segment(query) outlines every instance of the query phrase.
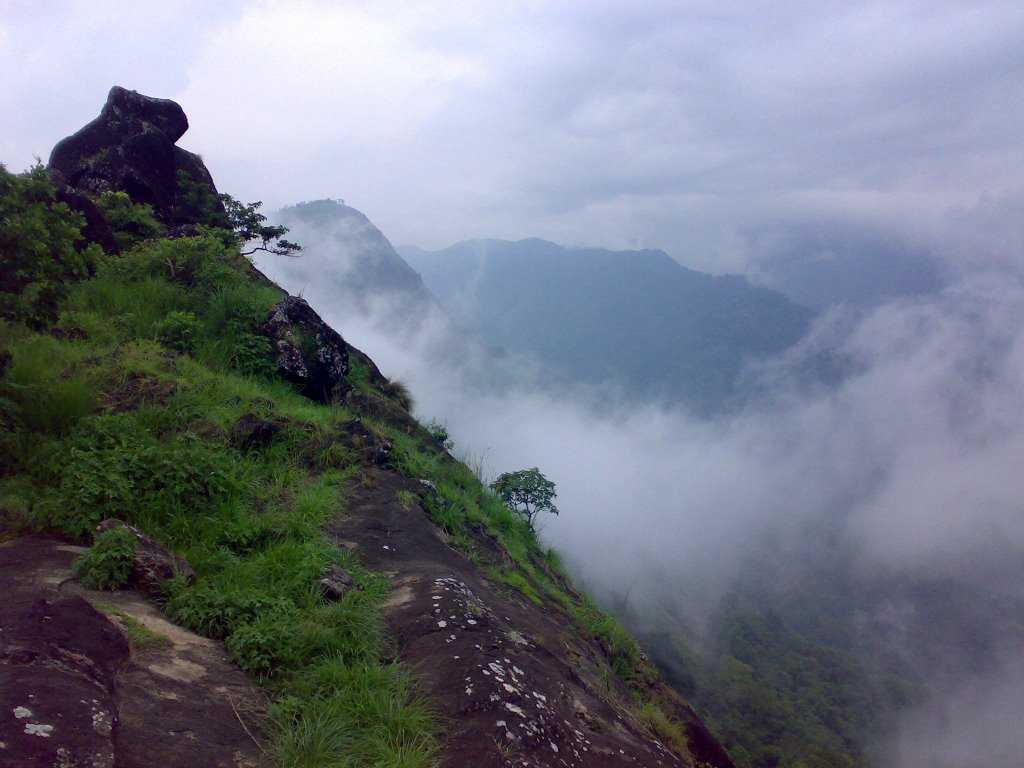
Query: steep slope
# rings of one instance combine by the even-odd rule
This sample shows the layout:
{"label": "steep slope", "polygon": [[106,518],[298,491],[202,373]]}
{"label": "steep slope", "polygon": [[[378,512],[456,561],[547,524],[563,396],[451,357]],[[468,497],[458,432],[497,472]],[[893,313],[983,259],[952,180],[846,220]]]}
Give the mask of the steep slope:
{"label": "steep slope", "polygon": [[406,260],[422,275],[428,287],[464,326],[475,328],[489,344],[537,355],[553,373],[575,381],[617,383],[633,395],[685,402],[701,411],[716,411],[741,394],[737,381],[745,363],[777,354],[797,341],[807,329],[812,313],[770,290],[749,285],[742,277],[716,277],[684,268],[661,251],[618,252],[599,249],[569,249],[539,239],[518,241],[482,240],[462,242],[439,252],[403,249]]}
{"label": "steep slope", "polygon": [[[0,610],[0,691],[5,702],[20,702],[0,713],[0,765],[253,765],[264,761],[285,766],[732,766],[731,761],[689,706],[664,684],[634,641],[575,589],[526,524],[410,416],[408,395],[298,297],[288,296],[243,258],[210,179],[148,174],[147,157],[114,144],[106,148],[104,190],[67,186],[58,191],[41,168],[19,177],[0,171],[0,208],[8,226],[0,243],[5,268],[17,264],[18,280],[3,284],[0,344],[0,538],[0,586],[20,597]],[[149,118],[178,106],[115,88],[100,118],[127,129],[116,141],[151,146],[164,158],[180,135]],[[138,625],[160,627],[178,654],[174,621],[189,630],[223,672],[187,653],[153,663]],[[105,253],[81,234],[87,218],[57,200],[58,193],[74,201],[125,250]],[[181,197],[196,205],[192,219],[159,219],[149,202]],[[183,697],[203,702],[182,729],[165,729]],[[268,713],[242,705],[257,681],[271,702]],[[75,684],[39,689],[43,669],[65,673]],[[144,200],[116,181],[156,177]],[[38,578],[24,578],[20,563],[51,561]],[[69,139],[61,151],[89,163],[92,155]],[[70,167],[56,181],[89,177]],[[170,736],[205,746],[176,749]],[[46,634],[31,655],[31,631]],[[69,549],[66,543],[91,542],[88,551]],[[99,589],[116,590],[106,606]],[[187,691],[170,684],[186,677]]]}

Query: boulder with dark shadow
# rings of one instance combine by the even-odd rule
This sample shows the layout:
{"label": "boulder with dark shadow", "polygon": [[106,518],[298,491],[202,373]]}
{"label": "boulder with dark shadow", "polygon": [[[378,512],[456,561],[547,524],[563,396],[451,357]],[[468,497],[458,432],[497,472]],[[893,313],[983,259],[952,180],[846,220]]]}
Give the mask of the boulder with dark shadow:
{"label": "boulder with dark shadow", "polygon": [[326,324],[304,299],[288,295],[272,308],[261,332],[270,340],[277,369],[280,376],[296,385],[304,395],[319,402],[330,402],[343,396],[348,389],[349,354],[347,345],[339,333]]}
{"label": "boulder with dark shadow", "polygon": [[58,186],[93,196],[109,191],[124,191],[137,203],[149,204],[164,223],[170,225],[201,222],[227,224],[213,179],[200,157],[174,145],[188,128],[188,121],[180,105],[170,100],[150,97],[115,85],[110,91],[99,116],[75,133],[59,142],[52,151],[49,162],[50,172]]}

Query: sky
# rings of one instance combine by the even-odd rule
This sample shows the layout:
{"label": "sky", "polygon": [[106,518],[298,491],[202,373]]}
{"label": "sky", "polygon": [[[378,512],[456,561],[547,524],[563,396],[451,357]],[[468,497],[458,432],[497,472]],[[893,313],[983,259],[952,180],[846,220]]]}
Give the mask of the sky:
{"label": "sky", "polygon": [[[511,370],[509,392],[481,393],[466,385],[466,372],[436,364],[429,351],[446,330],[427,326],[417,340],[388,338],[371,317],[353,318],[314,289],[328,282],[291,276],[328,320],[414,391],[420,416],[446,421],[460,454],[490,473],[537,464],[558,484],[561,514],[542,531],[589,585],[612,592],[631,582],[677,584],[688,611],[715,599],[765,531],[789,534],[843,514],[842,535],[866,573],[935,574],[1018,596],[1021,588],[1024,406],[1024,2],[848,1],[415,3],[411,2],[57,2],[0,0],[0,160],[17,171],[96,115],[113,83],[181,102],[192,125],[180,144],[202,155],[222,191],[275,208],[302,200],[337,197],[364,212],[394,243],[441,247],[471,237],[544,237],[569,245],[662,248],[685,264],[714,272],[755,271],[767,244],[812,229],[818,242],[853,231],[908,241],[955,267],[958,278],[929,296],[896,299],[851,317],[838,307],[825,311],[794,359],[824,346],[857,361],[856,373],[834,389],[809,396],[779,381],[773,401],[712,422],[635,401],[592,408],[584,391],[552,394]],[[1017,647],[993,675],[956,685],[935,706],[913,712],[895,738],[890,766],[1010,765],[1024,750],[1024,734],[1005,720],[1024,711],[1024,672]]]}
{"label": "sky", "polygon": [[[413,396],[418,418],[443,423],[454,441],[454,453],[489,481],[504,471],[536,466],[557,485],[559,514],[539,521],[542,543],[554,547],[577,580],[639,632],[678,631],[681,624],[699,635],[751,563],[769,562],[772,588],[813,595],[820,565],[872,597],[845,608],[865,635],[846,638],[855,647],[869,647],[879,625],[885,629],[885,647],[931,687],[929,695],[884,723],[886,733],[867,745],[879,753],[878,768],[1012,768],[1024,751],[1024,670],[1020,613],[1001,610],[1007,601],[1024,605],[1024,482],[1019,471],[1024,447],[1024,282],[1009,269],[973,273],[930,295],[892,299],[869,309],[836,306],[819,316],[807,338],[759,372],[770,396],[712,420],[629,395],[550,383],[542,366],[516,355],[493,356],[467,342],[436,309],[414,331],[395,330],[394,318],[410,316],[409,300],[370,296],[370,311],[348,299],[336,281],[323,278],[362,252],[364,233],[342,225],[344,238],[295,226],[304,255],[286,260],[261,253],[256,263],[265,274],[304,298],[388,375],[405,382]],[[978,611],[965,619],[960,604],[951,600],[941,627],[929,632],[934,648],[917,643],[921,606],[898,587],[909,583],[947,591],[953,583],[968,590]],[[835,386],[806,388],[798,374],[823,349],[848,362],[848,375]],[[980,658],[963,637],[999,638]],[[833,610],[828,585],[804,610]]]}
{"label": "sky", "polygon": [[816,221],[825,226],[875,228],[926,244],[959,261],[1006,239],[1024,239],[1019,223],[1024,205],[1024,87],[1024,5],[1016,1],[796,2],[488,2],[141,2],[0,0],[0,71],[15,73],[0,90],[0,161],[20,170],[97,114],[111,84],[180,101],[192,125],[181,145],[202,154],[221,188],[244,200],[263,199],[270,208],[307,199],[338,197],[367,214],[396,243],[438,248],[471,237],[545,237],[565,244],[664,249],[685,264],[713,272],[750,271],[766,232]]}

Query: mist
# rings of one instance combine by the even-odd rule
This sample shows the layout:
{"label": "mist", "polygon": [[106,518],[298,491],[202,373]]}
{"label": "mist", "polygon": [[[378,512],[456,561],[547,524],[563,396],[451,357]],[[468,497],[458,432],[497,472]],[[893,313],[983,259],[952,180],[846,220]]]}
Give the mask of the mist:
{"label": "mist", "polygon": [[[1024,6],[1018,0],[862,2],[602,2],[543,4],[281,1],[165,4],[75,0],[0,3],[0,67],[20,74],[0,89],[0,161],[20,170],[91,118],[112,83],[179,101],[192,121],[181,145],[202,154],[221,190],[274,208],[305,198],[345,195],[397,242],[436,248],[470,237],[544,237],[566,245],[660,249],[695,270],[746,275],[820,312],[807,337],[784,355],[744,371],[756,396],[734,411],[708,418],[615,388],[574,385],[533,359],[488,348],[425,292],[360,281],[383,247],[374,228],[356,220],[330,233],[292,226],[305,251],[297,258],[260,257],[258,266],[293,293],[302,295],[350,342],[411,389],[419,418],[446,424],[459,456],[485,476],[536,465],[557,484],[560,515],[541,521],[541,538],[596,597],[642,638],[682,628],[702,653],[715,650],[711,628],[722,603],[744,582],[793,601],[822,582],[840,582],[853,625],[846,641],[865,657],[884,647],[927,685],[868,746],[884,768],[1018,766],[1024,746],[1024,556],[1024,146],[1023,142]],[[841,362],[838,381],[811,381],[800,373],[823,353]],[[914,589],[938,595],[925,607]]]}
{"label": "mist", "polygon": [[[1024,484],[1019,468],[1024,448],[1024,284],[1012,270],[969,272],[938,293],[882,303],[869,309],[840,306],[822,314],[804,341],[785,356],[746,372],[764,381],[763,396],[735,413],[710,419],[617,393],[547,381],[541,367],[527,359],[497,356],[453,326],[437,306],[399,332],[393,319],[409,311],[399,296],[379,295],[360,305],[339,299],[330,279],[331,263],[349,264],[353,254],[301,227],[292,233],[306,246],[306,255],[286,260],[265,258],[258,265],[290,289],[302,293],[351,342],[372,356],[387,376],[405,381],[414,395],[418,417],[446,424],[458,455],[491,479],[500,472],[538,465],[557,484],[560,515],[542,520],[542,539],[560,553],[574,575],[641,635],[683,618],[695,637],[746,568],[770,552],[780,590],[808,577],[829,538],[828,551],[843,555],[829,568],[844,569],[843,578],[875,588],[885,580],[962,584],[994,599],[1024,599],[1024,516],[1021,512]],[[982,665],[951,637],[939,660],[915,661],[914,633],[899,652],[929,681],[930,694],[893,724],[884,741],[871,745],[893,767],[1004,765],[999,756],[1024,751],[1024,734],[993,719],[992,701],[1000,702],[999,712],[1024,713],[1024,688],[1006,684],[1019,670],[1020,634],[1007,634],[1005,645]],[[838,386],[810,385],[795,374],[802,360],[826,348],[843,359],[848,374]],[[873,605],[864,625],[898,622],[916,607],[895,594]],[[959,702],[987,702],[985,706],[956,707]]]}

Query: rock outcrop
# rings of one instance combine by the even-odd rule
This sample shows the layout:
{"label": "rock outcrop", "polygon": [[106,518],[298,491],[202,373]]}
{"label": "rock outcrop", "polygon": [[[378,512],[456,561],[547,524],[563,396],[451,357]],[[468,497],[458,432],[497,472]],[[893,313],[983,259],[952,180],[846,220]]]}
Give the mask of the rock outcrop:
{"label": "rock outcrop", "polygon": [[[99,116],[74,134],[62,140],[54,148],[49,159],[49,169],[58,186],[66,186],[83,193],[97,195],[110,190],[127,192],[134,202],[149,204],[164,223],[171,225],[222,218],[224,214],[213,179],[200,157],[174,145],[189,127],[183,109],[174,101],[150,97],[114,85]],[[188,183],[182,184],[182,173],[188,176]]]}
{"label": "rock outcrop", "polygon": [[366,566],[390,576],[394,589],[383,610],[401,661],[417,671],[417,681],[447,726],[442,768],[510,768],[527,765],[531,768],[687,768],[734,768],[731,760],[691,708],[656,681],[651,690],[662,693],[667,715],[685,729],[688,755],[680,755],[646,730],[628,705],[630,698],[622,684],[605,676],[605,650],[571,631],[568,617],[550,604],[542,608],[485,575],[476,563],[451,547],[419,503],[407,501],[431,493],[425,485],[390,470],[372,466],[364,472],[364,481],[351,483],[346,496],[346,514],[331,522],[328,530],[339,544],[359,553]]}
{"label": "rock outcrop", "polygon": [[346,378],[349,368],[348,347],[340,334],[325,323],[303,298],[288,296],[273,307],[262,329],[263,334],[271,341],[278,373],[282,378],[295,384],[304,395],[316,401],[326,403],[342,396],[348,388]]}
{"label": "rock outcrop", "polygon": [[164,768],[260,768],[267,764],[256,741],[265,717],[265,701],[245,674],[227,661],[222,645],[173,625],[134,590],[101,593],[82,589],[72,579],[71,562],[80,549],[43,536],[31,535],[0,543],[0,580],[5,592],[0,604],[0,768],[147,768],[158,765]]}

